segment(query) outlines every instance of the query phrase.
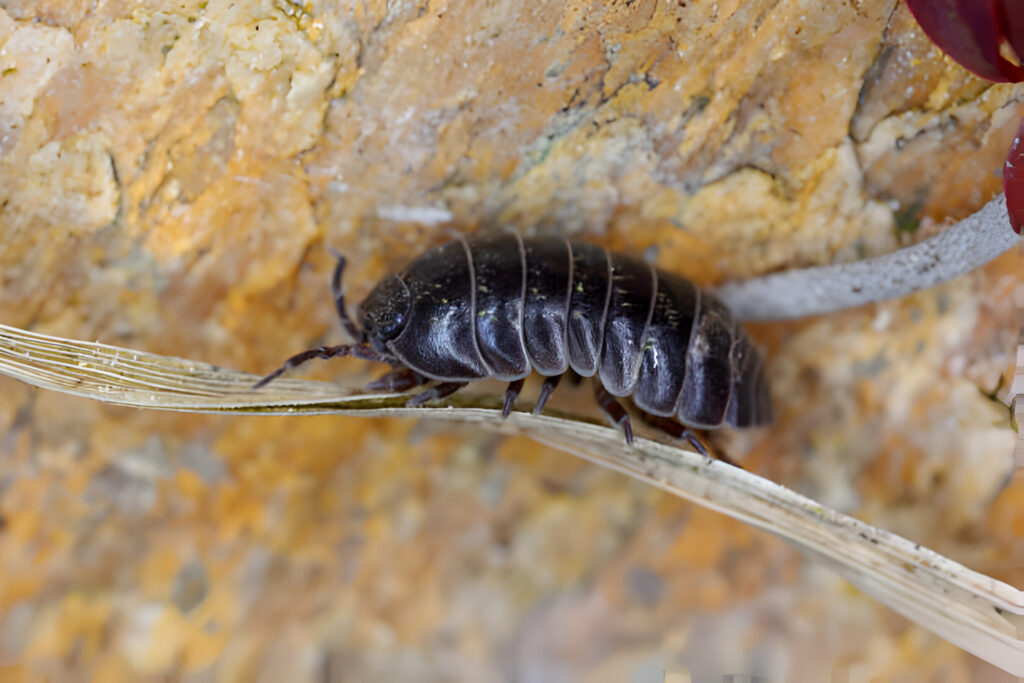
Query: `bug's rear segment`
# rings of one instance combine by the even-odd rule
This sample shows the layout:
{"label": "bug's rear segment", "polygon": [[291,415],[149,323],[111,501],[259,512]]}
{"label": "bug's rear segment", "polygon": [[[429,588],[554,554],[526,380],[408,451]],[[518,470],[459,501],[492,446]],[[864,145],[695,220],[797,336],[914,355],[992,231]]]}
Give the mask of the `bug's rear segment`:
{"label": "bug's rear segment", "polygon": [[728,311],[718,300],[708,294],[701,298],[699,316],[695,322],[687,353],[684,383],[679,397],[678,418],[686,424],[702,428],[715,428],[723,423],[732,390],[732,375],[730,359],[733,342],[734,324]]}
{"label": "bug's rear segment", "polygon": [[742,428],[769,424],[772,420],[772,416],[768,384],[764,374],[761,354],[753,346],[743,331],[736,322],[735,339],[730,355],[730,366],[732,371],[731,398],[728,406],[725,423],[729,425]]}

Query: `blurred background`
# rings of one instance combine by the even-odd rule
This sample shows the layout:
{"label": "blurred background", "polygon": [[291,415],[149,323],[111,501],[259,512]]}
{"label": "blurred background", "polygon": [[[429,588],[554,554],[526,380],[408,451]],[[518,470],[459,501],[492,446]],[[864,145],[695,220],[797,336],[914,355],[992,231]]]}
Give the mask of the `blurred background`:
{"label": "blurred background", "polygon": [[[554,1],[4,0],[0,10],[0,322],[46,333],[131,347],[263,373],[297,350],[344,340],[329,297],[330,246],[347,254],[349,300],[358,301],[380,277],[451,234],[497,224],[529,234],[560,234],[655,257],[659,265],[708,286],[772,271],[874,256],[922,239],[978,209],[999,190],[1002,161],[1022,115],[1021,87],[975,78],[932,46],[901,2],[815,3],[794,0]],[[206,416],[136,411],[49,393],[0,377],[0,676],[14,680],[307,681],[375,680],[660,681],[664,672],[706,681],[740,673],[778,680],[1012,680],[863,595],[780,540],[524,438],[502,438],[467,427],[394,420]],[[1024,481],[1013,477],[1014,433],[1005,403],[1024,306],[1024,256],[1018,248],[971,275],[904,299],[795,322],[749,326],[768,353],[777,422],[769,431],[723,439],[722,446],[746,468],[1015,585],[1024,585]],[[308,375],[359,386],[380,369],[357,360],[310,365]],[[552,406],[588,405],[590,388],[565,385]]]}

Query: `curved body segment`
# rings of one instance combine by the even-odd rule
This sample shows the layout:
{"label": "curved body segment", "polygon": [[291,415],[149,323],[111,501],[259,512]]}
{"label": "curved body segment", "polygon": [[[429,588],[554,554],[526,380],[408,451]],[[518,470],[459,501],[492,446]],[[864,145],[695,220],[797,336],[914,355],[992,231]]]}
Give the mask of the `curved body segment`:
{"label": "curved body segment", "polygon": [[487,377],[490,373],[479,352],[475,335],[475,303],[474,280],[468,248],[464,240],[456,240],[424,253],[398,274],[412,297],[405,327],[398,337],[386,343],[386,348],[404,365],[431,378],[447,381],[470,381]]}
{"label": "curved body segment", "polygon": [[476,299],[475,303],[474,330],[478,347],[491,376],[504,381],[513,381],[526,377],[531,370],[523,338],[524,301],[526,286],[525,256],[522,242],[517,234],[469,240],[470,253],[474,267]]}
{"label": "curved body segment", "polygon": [[569,360],[572,370],[583,377],[591,377],[597,373],[603,345],[604,334],[611,291],[611,262],[609,254],[605,249],[584,243],[573,243],[571,247],[573,259],[573,281],[571,289],[568,322],[568,342]]}
{"label": "curved body segment", "polygon": [[638,380],[646,331],[654,308],[657,274],[653,267],[635,258],[621,254],[611,253],[610,295],[604,330],[604,341],[599,367],[600,382],[612,396],[624,397],[632,394]]}
{"label": "curved body segment", "polygon": [[565,239],[553,238],[533,238],[523,240],[526,270],[526,283],[523,307],[523,335],[526,349],[533,368],[542,375],[551,376],[563,374],[569,368],[567,333],[570,296],[570,288],[572,281],[572,261],[569,243]]}
{"label": "curved body segment", "polygon": [[686,350],[689,346],[694,327],[694,322],[700,313],[701,293],[691,282],[673,274],[660,272],[652,317],[644,341],[644,350],[638,383],[632,399],[642,410],[658,416],[670,417],[675,415],[684,383],[685,375],[690,363]]}

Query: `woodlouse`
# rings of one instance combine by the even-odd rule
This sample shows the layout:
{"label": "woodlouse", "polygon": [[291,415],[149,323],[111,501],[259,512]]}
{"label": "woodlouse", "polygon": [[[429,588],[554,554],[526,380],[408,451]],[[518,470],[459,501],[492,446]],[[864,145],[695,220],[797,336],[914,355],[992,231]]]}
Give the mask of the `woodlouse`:
{"label": "woodlouse", "polygon": [[484,237],[462,237],[423,253],[403,270],[380,281],[360,305],[358,326],[348,316],[340,283],[345,261],[340,255],[331,283],[337,311],[354,344],[316,348],[297,354],[256,386],[262,386],[292,367],[312,359],[348,355],[390,364],[394,369],[367,388],[405,391],[434,379],[438,383],[410,399],[409,405],[442,398],[475,380],[491,377],[509,382],[503,414],[508,415],[531,369],[546,377],[535,410],[539,413],[563,374],[571,370],[583,377],[595,377],[595,395],[605,414],[633,440],[628,415],[616,398],[628,396],[654,425],[699,444],[688,428],[746,427],[767,424],[771,419],[769,395],[759,353],[722,303],[687,280],[632,257],[584,243],[548,237],[523,238],[513,233]]}

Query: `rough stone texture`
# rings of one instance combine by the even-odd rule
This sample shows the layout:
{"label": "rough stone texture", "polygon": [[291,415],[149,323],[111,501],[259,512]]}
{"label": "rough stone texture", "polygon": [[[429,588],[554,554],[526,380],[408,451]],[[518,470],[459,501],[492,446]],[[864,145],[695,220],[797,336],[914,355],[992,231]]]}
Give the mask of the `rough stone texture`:
{"label": "rough stone texture", "polygon": [[[659,264],[707,284],[773,270],[878,255],[980,207],[999,188],[998,170],[1021,113],[1019,88],[984,84],[936,53],[903,6],[884,1],[493,2],[218,0],[6,0],[0,11],[0,322],[264,372],[293,351],[340,336],[327,295],[331,245],[350,256],[349,289],[356,300],[384,273],[448,233],[493,225],[572,235],[639,252],[655,247]],[[887,679],[1001,680],[995,671],[864,598],[775,539],[527,441],[414,423],[327,418],[287,420],[142,413],[53,395],[0,378],[0,666],[27,677],[182,680],[627,680],[630,675],[752,673],[778,680]],[[1005,484],[1015,440],[998,387],[1010,379],[1024,293],[1024,258],[1018,251],[977,273],[905,300],[751,331],[769,350],[778,424],[767,433],[734,437],[730,448],[748,467],[1016,584],[1024,584],[1024,482]],[[341,360],[316,371],[363,382],[364,364]],[[554,401],[586,401],[587,391],[565,387]]]}

